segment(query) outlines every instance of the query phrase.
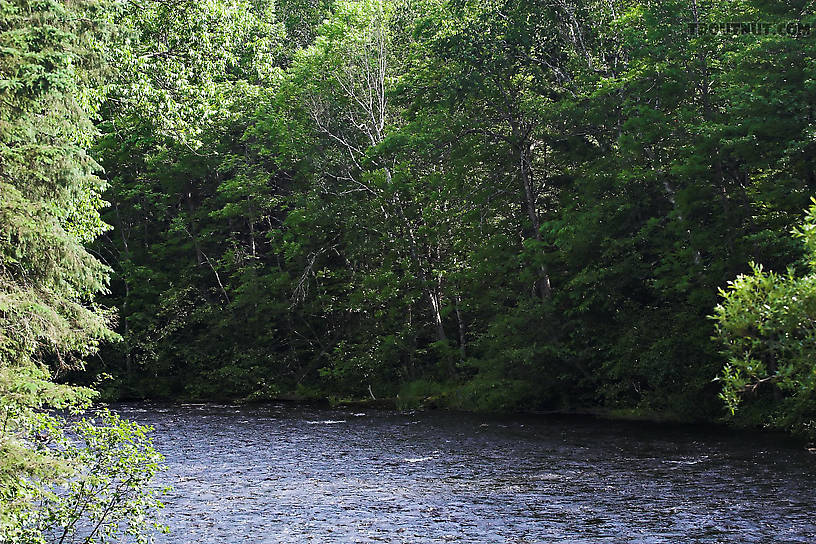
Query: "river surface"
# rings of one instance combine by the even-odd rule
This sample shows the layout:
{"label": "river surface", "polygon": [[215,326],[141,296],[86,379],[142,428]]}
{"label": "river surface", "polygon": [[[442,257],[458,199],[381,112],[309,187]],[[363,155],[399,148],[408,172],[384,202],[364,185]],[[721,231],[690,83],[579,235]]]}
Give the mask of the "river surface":
{"label": "river surface", "polygon": [[168,544],[359,543],[380,542],[407,543],[555,543],[816,542],[816,457],[774,436],[599,421],[589,419],[530,417],[494,417],[454,413],[333,410],[291,405],[236,406],[124,404],[114,408],[130,419],[155,426],[155,446],[167,456],[162,482],[173,486],[162,515],[171,532],[156,541]]}

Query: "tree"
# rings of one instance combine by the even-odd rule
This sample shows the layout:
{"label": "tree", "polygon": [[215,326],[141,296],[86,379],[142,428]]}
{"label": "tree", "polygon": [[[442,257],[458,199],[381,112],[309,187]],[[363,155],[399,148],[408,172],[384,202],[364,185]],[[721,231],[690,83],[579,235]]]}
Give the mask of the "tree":
{"label": "tree", "polygon": [[[31,2],[20,0],[0,5],[0,179],[0,416],[3,422],[0,432],[0,540],[11,542],[42,542],[45,534],[75,520],[48,518],[48,511],[57,499],[55,493],[85,468],[82,457],[65,453],[70,443],[61,430],[67,425],[62,418],[45,414],[44,409],[86,408],[94,393],[88,389],[55,384],[51,378],[82,367],[82,357],[95,353],[101,343],[117,337],[109,328],[113,313],[96,303],[92,297],[106,289],[109,270],[83,247],[106,228],[99,215],[105,185],[94,173],[98,166],[86,151],[95,135],[92,119],[96,112],[97,78],[101,77],[98,50],[106,31],[103,5],[92,3]],[[132,434],[143,432],[135,427],[124,428],[117,421],[108,428],[123,439],[134,438],[133,447],[150,455],[151,449]],[[98,521],[105,531],[122,522],[136,534],[143,534],[141,522],[103,516]],[[115,460],[116,451],[97,443],[95,452]],[[133,487],[133,496],[144,499],[143,488]],[[104,432],[86,424],[86,433]],[[80,495],[68,492],[71,501]]]}

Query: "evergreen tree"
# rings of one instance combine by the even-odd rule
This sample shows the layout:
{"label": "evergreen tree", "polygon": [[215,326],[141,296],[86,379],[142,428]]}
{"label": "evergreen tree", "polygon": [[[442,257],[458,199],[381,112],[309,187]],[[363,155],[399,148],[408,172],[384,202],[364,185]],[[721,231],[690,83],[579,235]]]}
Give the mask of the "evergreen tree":
{"label": "evergreen tree", "polygon": [[[42,409],[86,408],[94,393],[89,389],[55,384],[51,378],[82,367],[82,358],[96,352],[101,342],[116,338],[110,328],[112,313],[95,303],[94,296],[104,291],[110,270],[84,248],[106,228],[99,215],[105,184],[94,174],[98,167],[86,151],[97,134],[92,121],[96,114],[96,89],[100,75],[100,37],[104,36],[106,15],[98,4],[19,0],[0,4],[0,242],[0,410],[3,423],[0,432],[0,542],[42,542],[46,532],[56,530],[73,531],[78,510],[64,509],[65,501],[85,504],[103,532],[115,535],[116,527],[128,527],[138,533],[148,519],[115,514],[136,508],[144,514],[151,508],[149,498],[139,491],[116,498],[90,484],[85,491],[71,487],[69,477],[78,484],[83,463],[99,464],[98,482],[109,476],[113,482],[129,472],[146,480],[155,472],[155,455],[141,429],[111,418],[107,427],[75,426],[87,449],[62,432],[67,423]],[[145,455],[137,459],[126,456],[120,441],[128,442],[133,454]],[[112,501],[110,511],[97,510],[103,499]],[[118,461],[118,472],[105,472]],[[100,440],[109,431],[109,441]]]}

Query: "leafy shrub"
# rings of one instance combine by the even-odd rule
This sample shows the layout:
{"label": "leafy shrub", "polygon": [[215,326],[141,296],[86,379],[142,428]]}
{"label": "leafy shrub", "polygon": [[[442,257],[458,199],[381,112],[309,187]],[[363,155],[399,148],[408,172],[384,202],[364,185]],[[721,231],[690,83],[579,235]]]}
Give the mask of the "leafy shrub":
{"label": "leafy shrub", "polygon": [[816,199],[806,215],[803,225],[793,231],[793,235],[804,242],[807,252],[809,273],[798,277],[791,268],[784,275],[766,271],[759,265],[752,262],[752,273],[740,276],[721,292],[723,300],[715,309],[716,330],[728,360],[719,378],[722,384],[721,396],[732,416],[739,413],[750,422],[789,429],[796,432],[813,436],[816,409]]}
{"label": "leafy shrub", "polygon": [[[148,432],[152,429],[125,420],[107,410],[99,410],[90,417],[65,417],[51,413],[28,413],[24,424],[16,426],[13,440],[4,432],[3,445],[7,456],[2,468],[0,494],[0,542],[17,544],[130,542],[149,543],[152,532],[165,529],[156,522],[156,513],[162,506],[159,496],[163,491],[150,483],[161,467],[162,457],[153,447]],[[5,406],[7,419],[14,411],[13,407]]]}

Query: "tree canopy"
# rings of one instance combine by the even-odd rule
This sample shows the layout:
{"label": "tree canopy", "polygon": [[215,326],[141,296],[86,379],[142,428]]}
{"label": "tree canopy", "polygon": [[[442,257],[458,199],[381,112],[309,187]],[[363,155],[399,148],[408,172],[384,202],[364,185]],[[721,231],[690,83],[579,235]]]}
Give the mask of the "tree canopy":
{"label": "tree canopy", "polygon": [[166,6],[128,23],[137,39],[118,58],[142,59],[119,72],[103,111],[93,155],[103,164],[111,206],[103,216],[112,227],[93,246],[115,270],[107,305],[119,308],[122,343],[107,347],[95,369],[115,375],[110,392],[125,396],[390,398],[488,410],[597,408],[694,420],[722,418],[720,369],[728,362],[712,338],[719,288],[758,261],[780,270],[799,261],[802,249],[787,236],[811,196],[812,40],[800,33],[697,32],[707,24],[740,19],[808,23],[813,15],[803,6],[746,2],[468,2],[363,0],[309,5],[219,3],[217,8],[174,4],[174,24],[159,23]]}

